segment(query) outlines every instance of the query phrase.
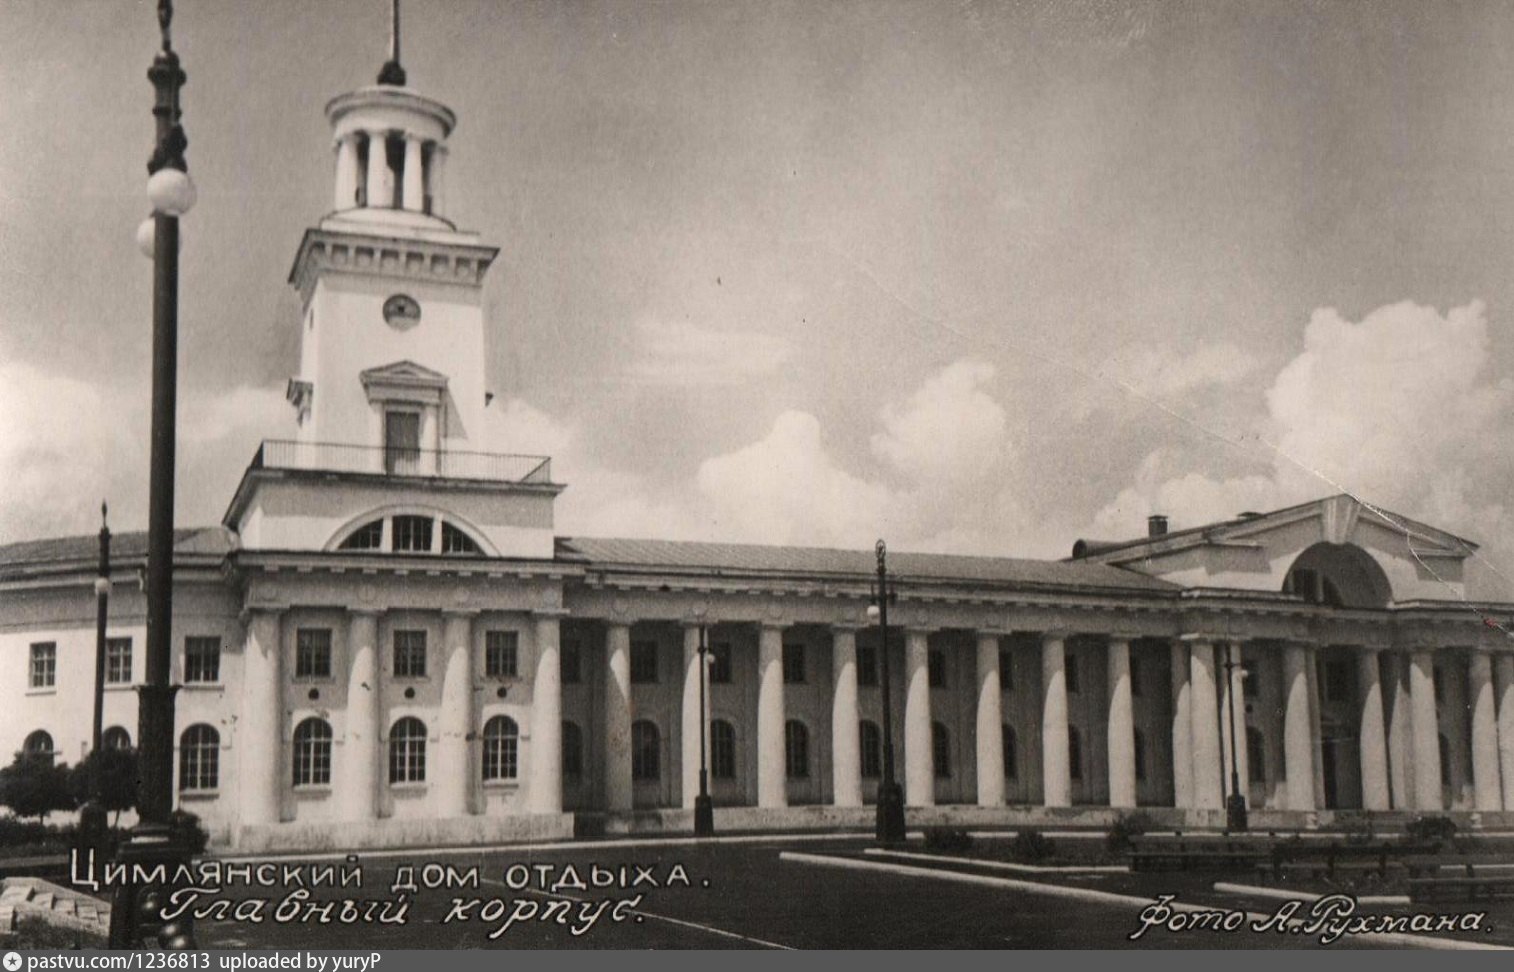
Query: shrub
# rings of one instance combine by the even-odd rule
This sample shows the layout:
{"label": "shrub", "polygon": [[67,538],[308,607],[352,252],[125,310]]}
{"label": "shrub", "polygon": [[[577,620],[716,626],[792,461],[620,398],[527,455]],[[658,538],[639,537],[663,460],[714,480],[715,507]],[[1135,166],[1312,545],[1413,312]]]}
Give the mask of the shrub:
{"label": "shrub", "polygon": [[1435,815],[1425,815],[1417,818],[1406,825],[1405,834],[1408,840],[1416,842],[1439,842],[1453,840],[1457,833],[1457,824],[1450,817]]}
{"label": "shrub", "polygon": [[1153,822],[1147,814],[1138,812],[1129,814],[1123,814],[1117,818],[1106,836],[1106,848],[1110,854],[1118,855],[1128,851],[1132,845],[1132,838],[1142,835],[1150,830]]}
{"label": "shrub", "polygon": [[942,852],[957,853],[966,852],[972,848],[973,842],[971,836],[964,830],[959,828],[935,827],[926,830],[924,836],[924,845],[927,850]]}
{"label": "shrub", "polygon": [[10,766],[0,770],[0,804],[10,808],[17,817],[36,817],[40,821],[53,811],[74,809],[76,805],[69,788],[69,772],[66,766],[55,764],[50,754],[20,753]]}
{"label": "shrub", "polygon": [[70,789],[76,801],[81,805],[91,797],[92,769],[97,760],[100,764],[102,777],[102,802],[105,810],[116,813],[117,823],[121,812],[136,807],[138,760],[135,749],[118,750],[102,749],[93,752],[70,772]]}
{"label": "shrub", "polygon": [[1052,856],[1054,852],[1053,843],[1036,829],[1021,830],[1012,841],[1010,847],[1010,855],[1016,861],[1030,864],[1043,861]]}
{"label": "shrub", "polygon": [[177,810],[171,815],[170,824],[174,832],[184,838],[191,854],[197,856],[203,854],[209,842],[208,833],[201,823],[198,816],[188,811]]}

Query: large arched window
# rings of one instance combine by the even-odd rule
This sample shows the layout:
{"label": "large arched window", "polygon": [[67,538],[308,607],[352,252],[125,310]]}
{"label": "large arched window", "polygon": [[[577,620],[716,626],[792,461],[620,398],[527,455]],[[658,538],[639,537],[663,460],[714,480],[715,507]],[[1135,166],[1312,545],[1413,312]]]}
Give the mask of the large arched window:
{"label": "large arched window", "polygon": [[562,734],[561,744],[562,752],[562,773],[568,777],[581,777],[583,770],[583,734],[578,724],[571,721],[564,721],[561,726]]}
{"label": "large arched window", "polygon": [[717,719],[712,721],[710,728],[710,774],[715,779],[735,779],[736,752],[735,731],[733,725],[725,720]]}
{"label": "large arched window", "polygon": [[785,758],[786,776],[791,779],[804,779],[809,777],[808,734],[806,726],[797,720],[788,720],[785,725]]}
{"label": "large arched window", "polygon": [[28,735],[23,744],[23,754],[29,757],[47,757],[50,761],[53,757],[55,752],[53,739],[50,734],[42,730],[37,730]]}
{"label": "large arched window", "polygon": [[932,751],[934,775],[939,778],[949,778],[952,774],[950,736],[946,726],[939,722],[933,722],[931,728]]}
{"label": "large arched window", "polygon": [[293,786],[320,786],[329,785],[331,781],[332,745],[333,734],[330,725],[320,718],[312,717],[299,722],[293,734]]}
{"label": "large arched window", "polygon": [[102,748],[106,750],[126,751],[132,748],[131,738],[128,730],[120,726],[111,726],[103,731],[101,739]]}
{"label": "large arched window", "polygon": [[424,782],[426,777],[426,725],[415,717],[404,717],[394,722],[389,735],[389,780],[390,784]]}
{"label": "large arched window", "polygon": [[518,778],[519,768],[519,731],[516,721],[506,716],[494,716],[487,721],[483,729],[482,779],[486,781],[511,780]]}
{"label": "large arched window", "polygon": [[632,723],[632,775],[634,780],[653,781],[660,778],[660,734],[656,725],[648,720],[638,720]]}
{"label": "large arched window", "polygon": [[198,791],[213,790],[218,787],[219,751],[220,740],[218,731],[210,725],[201,723],[186,728],[180,737],[179,786],[180,791]]}
{"label": "large arched window", "polygon": [[881,733],[876,723],[864,720],[859,723],[861,776],[868,779],[878,778],[881,774]]}
{"label": "large arched window", "polygon": [[1018,762],[1017,743],[1017,736],[1013,727],[1008,724],[1004,724],[1001,731],[1002,735],[1002,748],[1003,770],[1006,779],[1016,779]]}
{"label": "large arched window", "polygon": [[1285,577],[1283,591],[1297,596],[1308,602],[1337,607],[1360,608],[1384,608],[1392,598],[1392,590],[1386,575],[1370,554],[1355,545],[1320,542],[1309,547],[1296,558]]}

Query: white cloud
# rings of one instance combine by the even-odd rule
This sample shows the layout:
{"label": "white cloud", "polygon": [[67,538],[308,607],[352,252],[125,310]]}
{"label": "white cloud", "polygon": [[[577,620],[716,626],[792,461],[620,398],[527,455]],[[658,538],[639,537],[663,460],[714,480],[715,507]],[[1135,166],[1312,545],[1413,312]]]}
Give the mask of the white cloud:
{"label": "white cloud", "polygon": [[788,341],[781,336],[753,331],[725,331],[703,328],[689,322],[668,322],[644,318],[637,327],[638,352],[628,369],[627,376],[636,383],[677,386],[723,386],[739,384],[776,373],[789,359],[792,350]]}
{"label": "white cloud", "polygon": [[992,364],[970,358],[956,362],[930,377],[902,406],[886,405],[882,414],[884,429],[870,440],[874,453],[887,462],[900,477],[914,483],[944,479],[953,484],[968,483],[1002,467],[1009,457],[1005,411],[984,388],[996,376]]}

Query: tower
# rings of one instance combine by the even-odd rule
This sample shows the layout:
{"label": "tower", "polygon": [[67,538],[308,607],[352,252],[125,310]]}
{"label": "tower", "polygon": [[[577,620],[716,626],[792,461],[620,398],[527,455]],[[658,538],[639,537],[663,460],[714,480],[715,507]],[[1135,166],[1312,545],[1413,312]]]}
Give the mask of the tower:
{"label": "tower", "polygon": [[[324,110],[332,128],[335,163],[332,209],[302,236],[288,280],[301,297],[299,370],[286,387],[297,425],[293,438],[265,441],[223,521],[241,534],[244,546],[286,549],[375,549],[393,552],[452,553],[460,550],[507,556],[550,557],[553,486],[546,458],[492,454],[486,432],[485,319],[482,288],[498,250],[453,222],[444,194],[444,173],[456,117],[447,106],[408,87],[399,59],[398,5],[395,0],[391,55],[375,83],[332,98]],[[429,518],[433,526],[418,539],[401,539],[390,520],[403,507],[403,519]],[[294,488],[302,495],[271,498]]]}

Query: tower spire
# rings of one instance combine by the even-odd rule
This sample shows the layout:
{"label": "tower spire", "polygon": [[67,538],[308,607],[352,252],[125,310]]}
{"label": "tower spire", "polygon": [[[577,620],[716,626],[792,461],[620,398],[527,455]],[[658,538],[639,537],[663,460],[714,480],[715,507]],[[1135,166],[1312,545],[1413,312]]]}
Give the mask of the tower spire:
{"label": "tower spire", "polygon": [[383,66],[378,77],[378,83],[382,85],[401,86],[406,85],[406,74],[400,62],[400,0],[391,0],[390,49],[389,59]]}

